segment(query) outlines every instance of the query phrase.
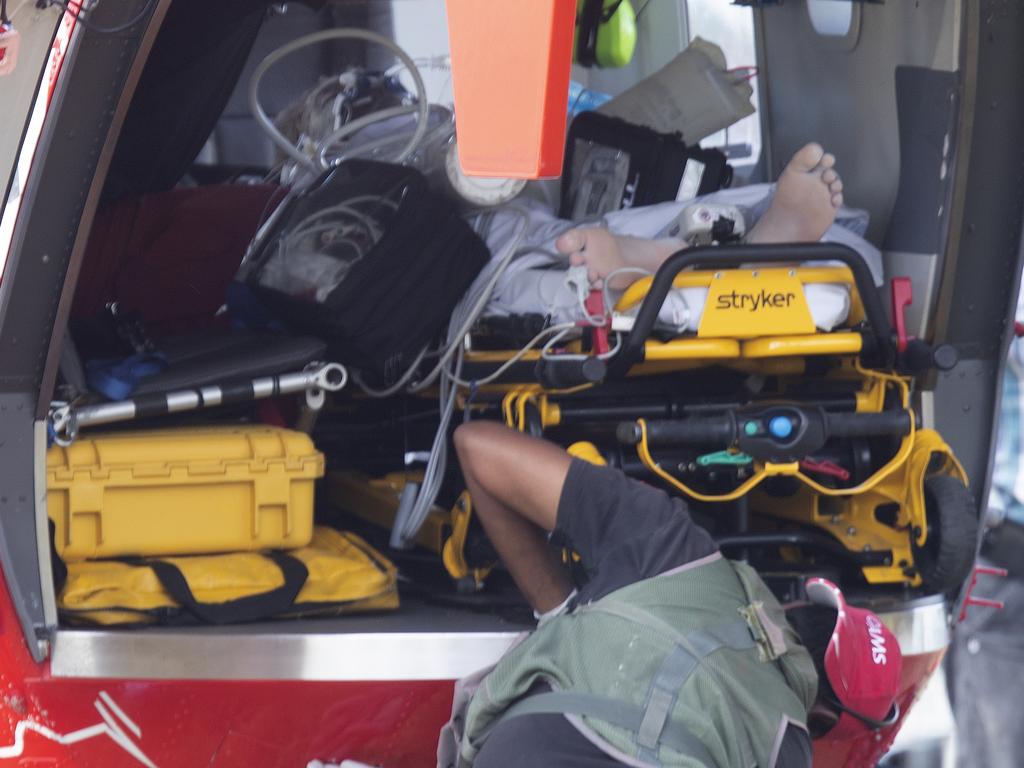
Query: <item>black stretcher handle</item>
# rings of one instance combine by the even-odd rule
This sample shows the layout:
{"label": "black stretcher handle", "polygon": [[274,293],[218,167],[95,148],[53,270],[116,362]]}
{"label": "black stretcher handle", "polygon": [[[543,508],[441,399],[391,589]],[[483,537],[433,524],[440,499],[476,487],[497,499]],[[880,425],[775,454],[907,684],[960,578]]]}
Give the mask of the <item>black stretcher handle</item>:
{"label": "black stretcher handle", "polygon": [[[667,446],[684,444],[703,445],[733,445],[740,437],[739,421],[735,412],[728,412],[719,416],[707,417],[694,417],[678,420],[647,420],[646,424],[648,444],[652,446]],[[904,436],[910,432],[912,424],[910,412],[904,410],[877,413],[834,413],[822,412],[824,419],[824,439],[837,438],[886,436]],[[640,442],[642,435],[640,425],[635,422],[623,422],[618,425],[616,435],[621,443],[634,445]]]}
{"label": "black stretcher handle", "polygon": [[[720,416],[708,417],[693,417],[681,420],[646,420],[648,444],[653,446],[683,444],[705,444],[730,445],[735,441],[738,429],[735,417],[731,412]],[[618,425],[616,433],[618,439],[621,443],[634,445],[640,442],[642,434],[639,424],[635,422],[623,422]]]}
{"label": "black stretcher handle", "polygon": [[736,268],[750,264],[824,262],[838,261],[850,268],[884,367],[889,367],[894,363],[895,353],[892,329],[869,269],[862,256],[847,246],[833,243],[799,243],[770,245],[732,245],[702,246],[680,250],[668,258],[658,270],[637,314],[634,324],[621,349],[609,363],[609,376],[623,377],[632,365],[643,359],[644,346],[654,327],[659,312],[677,275],[687,268],[717,269],[722,268]]}
{"label": "black stretcher handle", "polygon": [[586,384],[595,384],[600,382],[605,378],[607,371],[607,366],[604,360],[596,357],[588,357],[584,359],[572,359],[560,360],[556,358],[543,358],[536,364],[535,373],[537,381],[547,389],[565,389]]}
{"label": "black stretcher handle", "polygon": [[844,562],[849,562],[862,567],[892,565],[892,550],[851,551],[831,537],[807,531],[780,533],[765,533],[733,535],[714,539],[720,549],[727,550],[789,546],[800,546],[831,555]]}
{"label": "black stretcher handle", "polygon": [[910,413],[906,409],[876,413],[826,413],[826,430],[829,437],[847,437],[906,436],[911,430],[912,422]]}

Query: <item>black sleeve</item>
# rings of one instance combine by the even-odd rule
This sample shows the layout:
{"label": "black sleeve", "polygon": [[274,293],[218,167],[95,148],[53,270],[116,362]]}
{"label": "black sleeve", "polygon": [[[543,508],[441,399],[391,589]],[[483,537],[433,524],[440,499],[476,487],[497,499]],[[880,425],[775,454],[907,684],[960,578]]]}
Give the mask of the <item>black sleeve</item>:
{"label": "black sleeve", "polygon": [[694,523],[683,502],[650,485],[628,478],[619,470],[593,465],[575,458],[570,467],[559,503],[555,534],[578,553],[585,569],[596,583],[586,597],[592,600],[630,583],[655,576],[715,553],[717,549],[707,532]]}

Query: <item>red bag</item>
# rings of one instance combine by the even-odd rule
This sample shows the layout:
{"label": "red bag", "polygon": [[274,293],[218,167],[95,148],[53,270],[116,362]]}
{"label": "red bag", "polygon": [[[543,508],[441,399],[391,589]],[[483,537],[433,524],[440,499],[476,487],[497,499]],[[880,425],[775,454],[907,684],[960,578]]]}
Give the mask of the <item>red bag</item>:
{"label": "red bag", "polygon": [[274,185],[227,185],[179,189],[116,202],[98,212],[88,244],[72,310],[72,318],[86,320],[101,315],[109,303],[117,302],[120,313],[136,313],[153,337],[204,329],[216,324],[215,313],[224,303],[227,289],[256,230],[285,192]]}

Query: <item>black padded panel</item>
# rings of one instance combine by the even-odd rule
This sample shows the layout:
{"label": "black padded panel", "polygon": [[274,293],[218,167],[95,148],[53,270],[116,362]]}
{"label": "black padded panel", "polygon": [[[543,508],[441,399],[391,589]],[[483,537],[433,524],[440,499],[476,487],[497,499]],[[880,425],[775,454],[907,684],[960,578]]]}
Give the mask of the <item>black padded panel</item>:
{"label": "black padded panel", "polygon": [[230,96],[265,17],[266,2],[253,3],[249,0],[222,0],[212,3],[202,0],[176,0],[171,5],[143,73],[123,128],[108,175],[105,197],[114,199],[170,189],[180,179],[202,147]]}
{"label": "black padded panel", "polygon": [[299,371],[312,360],[324,360],[326,345],[318,339],[307,337],[294,337],[285,335],[237,331],[211,335],[194,336],[161,343],[160,350],[168,357],[169,367],[163,373],[144,379],[133,394],[161,393]]}
{"label": "black padded panel", "polygon": [[942,246],[947,225],[953,172],[952,152],[956,144],[956,128],[959,104],[958,89],[958,74],[919,67],[901,66],[896,69],[895,79],[899,133],[900,169],[898,192],[883,246],[886,250],[903,251],[915,253],[938,253]]}

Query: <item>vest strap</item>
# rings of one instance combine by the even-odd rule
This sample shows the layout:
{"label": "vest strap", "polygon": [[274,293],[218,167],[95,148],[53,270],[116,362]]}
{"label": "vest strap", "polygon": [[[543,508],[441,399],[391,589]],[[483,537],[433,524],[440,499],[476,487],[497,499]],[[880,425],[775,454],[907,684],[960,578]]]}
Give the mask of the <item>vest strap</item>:
{"label": "vest strap", "polygon": [[651,682],[643,719],[637,732],[638,758],[654,763],[658,763],[657,750],[662,734],[669,721],[669,717],[676,704],[680,690],[703,659],[723,647],[728,647],[737,650],[750,650],[757,646],[746,623],[737,621],[713,626],[686,634],[684,643],[677,644],[673,652],[666,656]]}
{"label": "vest strap", "polygon": [[[507,709],[491,727],[508,718],[532,714],[571,714],[592,717],[636,733],[640,728],[645,715],[644,709],[639,706],[592,694],[564,691],[553,691],[528,696]],[[680,753],[692,757],[707,765],[714,765],[714,761],[704,744],[685,726],[671,721],[665,723],[660,736],[660,743]]]}
{"label": "vest strap", "polygon": [[681,687],[690,676],[697,665],[697,659],[683,647],[677,645],[673,651],[666,656],[652,681],[647,697],[643,719],[637,732],[638,757],[658,765],[658,746],[672,710],[675,706]]}
{"label": "vest strap", "polygon": [[743,620],[715,625],[685,635],[644,611],[619,602],[599,609],[670,633],[676,642],[675,648],[665,658],[653,678],[643,707],[596,695],[569,691],[549,692],[528,696],[510,707],[481,734],[482,742],[494,727],[507,718],[530,714],[554,713],[582,715],[595,718],[629,731],[635,735],[638,747],[637,758],[659,766],[658,749],[663,745],[708,764],[713,764],[705,745],[684,726],[669,720],[681,689],[703,659],[723,647],[739,650],[751,650],[757,645],[748,625]]}

